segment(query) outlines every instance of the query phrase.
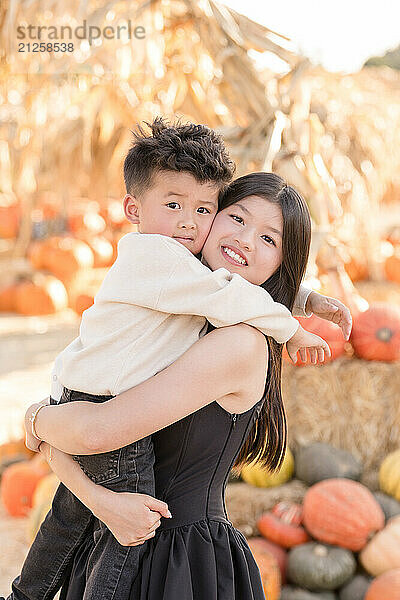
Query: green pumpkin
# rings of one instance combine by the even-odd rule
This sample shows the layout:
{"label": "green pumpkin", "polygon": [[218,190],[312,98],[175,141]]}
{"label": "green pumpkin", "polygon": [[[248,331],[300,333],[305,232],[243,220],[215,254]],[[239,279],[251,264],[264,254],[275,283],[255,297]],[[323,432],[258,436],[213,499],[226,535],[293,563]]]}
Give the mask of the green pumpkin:
{"label": "green pumpkin", "polygon": [[281,593],[280,600],[336,600],[337,596],[332,592],[327,591],[319,592],[311,592],[307,590],[301,588],[288,585],[282,588]]}
{"label": "green pumpkin", "polygon": [[310,542],[297,546],[291,549],[288,556],[287,571],[287,576],[289,581],[303,588],[306,588],[312,591],[323,590],[333,590],[344,584],[353,576],[356,569],[356,562],[353,553],[349,550],[335,546],[313,542]]}
{"label": "green pumpkin", "polygon": [[394,498],[382,492],[373,492],[373,495],[380,505],[385,515],[385,521],[387,521],[394,516],[400,515],[400,503]]}
{"label": "green pumpkin", "polygon": [[309,445],[299,448],[295,455],[295,477],[303,481],[310,486],[322,480],[334,478],[346,478],[359,481],[362,473],[362,466],[358,460],[349,452],[334,447],[328,444],[319,442],[316,442]]}
{"label": "green pumpkin", "polygon": [[357,575],[342,587],[339,592],[339,600],[364,600],[367,591],[373,579],[373,578],[361,574],[357,574]]}

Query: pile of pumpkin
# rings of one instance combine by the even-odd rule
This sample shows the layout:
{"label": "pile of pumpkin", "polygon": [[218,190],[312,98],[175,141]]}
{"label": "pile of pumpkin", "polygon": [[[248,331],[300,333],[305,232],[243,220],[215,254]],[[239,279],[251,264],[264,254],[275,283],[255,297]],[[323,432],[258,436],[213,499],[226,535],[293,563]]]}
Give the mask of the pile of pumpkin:
{"label": "pile of pumpkin", "polygon": [[0,446],[0,494],[3,506],[8,514],[13,517],[28,517],[27,533],[28,543],[32,542],[41,524],[51,507],[54,494],[60,481],[51,471],[41,454],[33,453],[26,448],[23,440],[9,442]]}
{"label": "pile of pumpkin", "polygon": [[281,470],[271,475],[259,464],[246,465],[241,471],[241,479],[250,484],[262,487],[280,486],[294,476],[308,485],[302,504],[287,501],[281,502],[259,516],[257,526],[261,536],[247,539],[261,573],[266,599],[276,600],[400,600],[400,449],[388,455],[381,464],[379,476],[380,491],[372,492],[358,481],[362,474],[362,467],[352,454],[323,443],[316,442],[298,449],[295,462],[292,454],[288,448]]}
{"label": "pile of pumpkin", "polygon": [[[37,229],[38,237],[31,242],[27,252],[27,257],[31,265],[32,272],[0,288],[0,311],[18,313],[24,315],[44,315],[56,313],[70,306],[80,315],[87,308],[93,304],[93,299],[104,276],[104,270],[112,265],[116,257],[118,242],[121,236],[132,229],[124,215],[121,201],[110,200],[102,209],[98,203],[83,200],[72,204],[60,232],[54,233],[54,228]],[[57,214],[54,206],[45,204],[39,209],[35,209],[34,214],[40,212],[37,225],[52,221],[41,220],[49,216],[56,218]],[[93,275],[80,280],[80,275],[88,272]],[[16,231],[10,229],[8,235]]]}

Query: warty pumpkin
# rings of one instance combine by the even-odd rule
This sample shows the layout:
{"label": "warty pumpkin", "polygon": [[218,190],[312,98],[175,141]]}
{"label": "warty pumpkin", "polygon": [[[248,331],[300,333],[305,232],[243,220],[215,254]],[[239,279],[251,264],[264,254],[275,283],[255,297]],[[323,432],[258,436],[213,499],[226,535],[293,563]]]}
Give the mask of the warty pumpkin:
{"label": "warty pumpkin", "polygon": [[379,472],[379,485],[381,490],[400,501],[400,448],[386,456],[381,464]]}
{"label": "warty pumpkin", "polygon": [[253,544],[249,540],[248,544],[251,550],[260,572],[263,588],[265,595],[268,600],[279,600],[281,588],[281,578],[280,571],[277,560],[271,553],[260,548],[260,547]]}
{"label": "warty pumpkin", "polygon": [[369,588],[365,597],[365,600],[400,600],[400,569],[395,569],[385,573],[374,580]]}
{"label": "warty pumpkin", "polygon": [[356,562],[352,553],[348,550],[334,546],[322,544],[315,542],[310,542],[293,548],[289,551],[287,573],[288,579],[299,586],[311,590],[333,590],[342,585],[352,577],[356,568]]}
{"label": "warty pumpkin", "polygon": [[355,480],[359,480],[362,473],[362,465],[350,452],[336,448],[328,444],[320,442],[316,442],[299,448],[295,455],[295,477],[310,485],[322,480],[334,478],[347,478]]}
{"label": "warty pumpkin", "polygon": [[364,568],[372,575],[377,576],[392,569],[400,568],[400,516],[395,516],[389,520],[384,529],[376,534],[364,548],[359,556],[360,561]]}
{"label": "warty pumpkin", "polygon": [[293,477],[294,467],[294,461],[293,454],[287,446],[285,457],[281,467],[279,471],[272,473],[270,472],[258,462],[253,462],[242,467],[240,475],[242,480],[257,487],[272,487],[281,485],[287,482]]}
{"label": "warty pumpkin", "polygon": [[351,331],[350,341],[354,349],[355,354],[360,358],[367,360],[386,361],[395,361],[400,359],[400,308],[385,302],[374,302],[366,311],[354,316],[352,332]]}
{"label": "warty pumpkin", "polygon": [[335,478],[322,481],[314,485],[306,492],[303,502],[303,523],[310,534],[318,540],[355,551],[361,550],[375,533],[384,527],[385,520],[383,511],[369,490],[358,482],[342,478]]}
{"label": "warty pumpkin", "polygon": [[257,521],[257,526],[262,536],[285,548],[290,548],[296,545],[302,544],[310,540],[309,536],[302,526],[297,522],[298,518],[291,519],[290,514],[284,512],[281,514],[275,514],[271,511],[263,513]]}

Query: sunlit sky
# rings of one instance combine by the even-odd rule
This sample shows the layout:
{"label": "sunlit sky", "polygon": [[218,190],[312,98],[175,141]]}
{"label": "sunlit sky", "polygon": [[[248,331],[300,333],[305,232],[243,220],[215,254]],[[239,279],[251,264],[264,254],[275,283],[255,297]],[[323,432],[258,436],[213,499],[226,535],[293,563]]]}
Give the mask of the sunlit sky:
{"label": "sunlit sky", "polygon": [[352,72],[358,70],[370,55],[380,55],[400,44],[400,0],[241,0],[222,0],[223,3],[254,20],[270,28],[291,38],[297,48],[314,61],[320,63],[328,70]]}

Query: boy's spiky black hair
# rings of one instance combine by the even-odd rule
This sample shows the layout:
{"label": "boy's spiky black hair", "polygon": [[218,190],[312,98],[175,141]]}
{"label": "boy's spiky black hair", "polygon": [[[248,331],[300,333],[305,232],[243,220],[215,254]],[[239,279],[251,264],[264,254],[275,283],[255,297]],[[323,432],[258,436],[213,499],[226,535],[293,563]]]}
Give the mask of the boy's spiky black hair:
{"label": "boy's spiky black hair", "polygon": [[231,180],[235,170],[234,162],[230,158],[220,135],[206,126],[201,124],[175,122],[171,124],[161,117],[156,117],[152,123],[144,122],[151,130],[147,134],[139,124],[133,133],[134,141],[124,161],[124,178],[127,193],[139,194],[151,186],[154,174],[164,170],[179,172],[183,171],[191,174],[200,183],[213,183],[222,190]]}

